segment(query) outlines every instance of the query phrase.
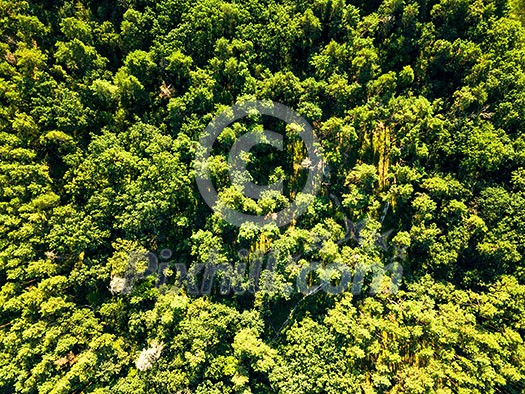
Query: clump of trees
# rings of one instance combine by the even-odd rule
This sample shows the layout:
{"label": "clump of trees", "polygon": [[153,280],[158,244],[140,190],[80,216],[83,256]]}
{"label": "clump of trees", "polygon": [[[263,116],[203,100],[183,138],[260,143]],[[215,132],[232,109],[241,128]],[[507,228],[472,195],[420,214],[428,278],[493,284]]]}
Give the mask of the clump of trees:
{"label": "clump of trees", "polygon": [[[0,0],[0,393],[333,393],[352,392],[521,393],[525,388],[525,36],[522,1],[488,0],[343,0],[287,1],[210,0],[48,1]],[[195,184],[193,162],[198,138],[213,116],[239,101],[273,100],[293,108],[313,125],[328,165],[322,189],[306,213],[285,227],[231,226],[205,204]],[[294,200],[305,175],[296,166],[306,155],[290,127],[263,117],[250,117],[225,129],[208,165],[223,201],[248,213],[269,214]],[[230,264],[274,252],[274,291],[195,297],[175,285],[178,279],[171,275],[166,286],[157,287],[153,275],[138,280],[129,293],[112,293],[110,283],[125,267],[130,250],[159,252],[168,247],[174,252],[169,264],[185,264],[188,269],[211,258]],[[312,261],[343,264],[353,271],[359,265],[387,265],[399,249],[405,250],[402,285],[397,293],[362,294],[290,293],[283,290],[297,279],[299,269],[289,269],[292,259],[300,267]],[[284,195],[269,194],[256,201],[246,197],[228,182],[227,154],[237,136],[265,127],[284,134],[287,142],[285,152],[259,147],[246,158],[251,177],[259,183],[287,179]],[[376,235],[390,232],[390,248],[376,247]],[[363,223],[355,237],[344,238],[348,222]]]}

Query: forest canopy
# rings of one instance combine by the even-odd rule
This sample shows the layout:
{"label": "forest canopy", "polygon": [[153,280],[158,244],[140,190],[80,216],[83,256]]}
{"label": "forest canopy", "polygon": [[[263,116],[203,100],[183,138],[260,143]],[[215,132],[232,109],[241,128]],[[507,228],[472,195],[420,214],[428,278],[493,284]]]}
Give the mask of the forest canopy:
{"label": "forest canopy", "polygon": [[[114,0],[0,1],[0,393],[449,393],[525,393],[525,27],[525,5],[522,0]],[[295,126],[255,113],[224,128],[205,164],[223,205],[209,208],[196,184],[199,139],[212,119],[235,104],[256,101],[281,103],[311,124],[324,159],[320,188],[304,212],[285,225],[244,223],[239,227],[224,219],[225,207],[267,217],[301,199],[308,154]],[[197,281],[210,263],[233,267],[267,267],[257,282],[231,283],[235,291],[223,291],[220,272],[204,294],[182,285],[181,271]],[[283,150],[261,143],[241,157],[248,172],[229,174],[228,152],[242,135],[269,129],[283,136]],[[253,199],[229,180],[241,174],[260,185],[283,181],[283,192],[265,192]],[[335,264],[363,282],[343,292],[317,291],[343,281],[328,268]],[[156,264],[130,280],[127,269],[133,252],[152,257]],[[394,261],[403,268],[399,275],[385,270]],[[304,292],[294,288],[300,279],[310,286]]]}

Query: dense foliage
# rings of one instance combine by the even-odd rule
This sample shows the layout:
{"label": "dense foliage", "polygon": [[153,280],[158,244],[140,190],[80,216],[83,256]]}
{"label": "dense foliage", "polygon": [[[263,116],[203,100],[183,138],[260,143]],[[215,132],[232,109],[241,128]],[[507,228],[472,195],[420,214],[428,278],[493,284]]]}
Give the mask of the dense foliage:
{"label": "dense foliage", "polygon": [[[383,393],[519,393],[525,390],[525,36],[522,1],[488,0],[257,0],[196,0],[40,1],[0,0],[0,393]],[[265,98],[291,106],[314,126],[328,166],[322,189],[306,213],[285,227],[231,226],[205,204],[195,185],[193,163],[197,139],[214,115],[236,102]],[[304,156],[304,149],[285,125],[256,117],[234,124],[222,134],[209,167],[224,201],[247,212],[266,214],[290,203],[304,177],[296,165]],[[177,286],[173,275],[159,288],[153,275],[139,280],[129,293],[110,292],[110,281],[125,269],[129,251],[148,250],[158,255],[166,247],[174,251],[170,262],[191,266],[213,260],[234,263],[241,259],[276,252],[274,291],[195,297]],[[308,296],[285,291],[299,274],[285,262],[339,262],[354,270],[359,262],[369,266],[387,263],[403,249],[403,283],[397,293],[362,294],[317,292]],[[248,159],[252,176],[259,182],[288,177],[287,193],[251,200],[228,183],[227,152],[236,137],[263,124],[290,136],[285,153],[259,146]],[[354,223],[354,237],[344,237],[348,224]]]}

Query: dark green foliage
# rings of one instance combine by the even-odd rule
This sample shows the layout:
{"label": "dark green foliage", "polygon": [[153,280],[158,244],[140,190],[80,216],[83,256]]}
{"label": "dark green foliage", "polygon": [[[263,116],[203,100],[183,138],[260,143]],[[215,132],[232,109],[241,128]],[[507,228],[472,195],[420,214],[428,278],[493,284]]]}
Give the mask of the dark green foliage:
{"label": "dark green foliage", "polygon": [[[520,393],[525,391],[525,32],[523,0],[359,0],[272,1],[177,0],[45,1],[0,0],[0,393],[484,393]],[[232,226],[207,207],[196,188],[193,163],[200,134],[215,115],[237,102],[268,99],[288,105],[312,123],[328,165],[321,190],[304,215],[283,227]],[[305,177],[298,167],[306,153],[291,126],[254,115],[225,129],[217,142],[208,166],[224,204],[258,215],[272,214],[296,199]],[[371,270],[402,256],[404,274],[399,293],[369,296],[370,282],[365,283],[361,294],[289,293],[302,268],[314,260],[324,267],[336,261],[356,274],[361,264]],[[196,297],[178,286],[175,263],[191,269],[210,260],[227,263],[268,258],[270,251],[274,260],[271,291],[220,296],[218,285],[208,296]],[[257,147],[246,158],[252,177],[261,184],[286,179],[285,195],[268,193],[255,202],[229,183],[227,151],[241,134],[265,128],[285,135],[285,152]],[[151,251],[157,255],[170,247],[167,285],[160,286],[153,275],[138,279],[129,292],[115,290],[132,251]]]}

